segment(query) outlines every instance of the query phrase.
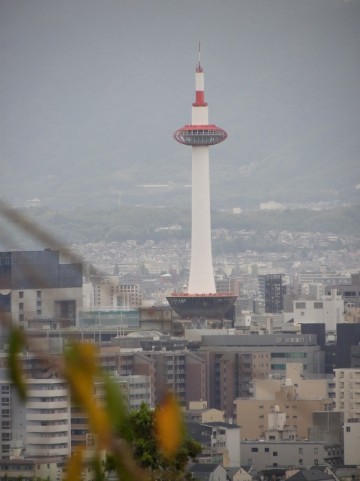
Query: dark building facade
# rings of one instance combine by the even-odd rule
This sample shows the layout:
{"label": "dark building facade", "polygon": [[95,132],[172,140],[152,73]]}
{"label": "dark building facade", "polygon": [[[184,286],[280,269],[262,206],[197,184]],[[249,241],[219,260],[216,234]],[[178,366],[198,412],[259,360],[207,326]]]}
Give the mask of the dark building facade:
{"label": "dark building facade", "polygon": [[336,354],[336,368],[349,368],[356,367],[352,365],[352,347],[355,348],[353,352],[354,360],[355,363],[356,356],[356,347],[360,344],[360,324],[353,324],[341,323],[337,325],[337,331]]}
{"label": "dark building facade", "polygon": [[61,263],[59,251],[46,249],[42,251],[18,251],[0,252],[0,309],[4,312],[11,314],[13,321],[27,329],[29,320],[38,319],[57,319],[68,321],[70,325],[75,325],[78,310],[82,307],[82,263]]}
{"label": "dark building facade", "polygon": [[342,297],[345,303],[345,306],[354,307],[360,307],[360,273],[351,275],[351,284],[339,284],[334,286],[326,287],[326,294],[329,295],[331,294],[331,289],[336,288],[338,292]]}
{"label": "dark building facade", "polygon": [[283,312],[284,308],[284,300],[283,298],[286,293],[286,288],[283,284],[283,274],[268,274],[264,275],[258,275],[259,288],[259,292],[262,299],[263,298],[265,302],[265,313],[278,313]]}
{"label": "dark building facade", "polygon": [[42,251],[20,251],[0,252],[0,289],[11,289],[13,290],[70,287],[82,287],[82,264],[60,264],[59,251],[46,249]]}

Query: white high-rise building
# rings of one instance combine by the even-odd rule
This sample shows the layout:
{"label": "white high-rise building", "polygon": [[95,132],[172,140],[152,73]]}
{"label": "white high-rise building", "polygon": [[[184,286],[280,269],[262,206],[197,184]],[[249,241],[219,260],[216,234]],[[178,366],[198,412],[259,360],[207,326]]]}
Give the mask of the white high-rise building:
{"label": "white high-rise building", "polygon": [[70,456],[71,452],[70,405],[70,398],[67,386],[65,381],[56,377],[48,379],[28,379],[27,384],[28,390],[26,404],[26,453],[27,457],[49,456]]}
{"label": "white high-rise building", "polygon": [[310,300],[306,299],[293,301],[293,316],[295,324],[320,323],[325,324],[325,331],[336,331],[337,324],[344,322],[344,312],[345,310],[344,301],[341,296],[337,295],[336,289],[332,289],[330,295],[326,296],[322,296],[321,300]]}
{"label": "white high-rise building", "polygon": [[7,377],[6,369],[1,369],[0,376],[0,401],[1,405],[0,412],[0,458],[9,457],[13,446],[17,446],[24,453],[27,458],[48,456],[65,457],[70,456],[71,450],[70,396],[65,381],[57,377],[27,378],[27,398],[25,403],[20,400],[15,386]]}

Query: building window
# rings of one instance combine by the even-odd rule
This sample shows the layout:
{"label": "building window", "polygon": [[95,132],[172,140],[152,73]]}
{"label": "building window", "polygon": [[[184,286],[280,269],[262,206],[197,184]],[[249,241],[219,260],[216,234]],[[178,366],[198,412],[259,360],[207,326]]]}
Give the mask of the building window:
{"label": "building window", "polygon": [[314,302],[314,309],[322,309],[323,307],[323,302]]}
{"label": "building window", "polygon": [[264,452],[269,452],[269,448],[267,447],[265,447]]}
{"label": "building window", "polygon": [[278,456],[278,452],[275,452],[274,450],[273,455],[274,456]]}
{"label": "building window", "polygon": [[346,432],[351,432],[351,427],[349,426],[346,427]]}
{"label": "building window", "polygon": [[19,314],[19,322],[24,322],[24,314]]}
{"label": "building window", "polygon": [[39,290],[37,290],[37,298],[41,298],[41,291]]}
{"label": "building window", "polygon": [[314,448],[314,454],[318,454],[318,448]]}
{"label": "building window", "polygon": [[19,298],[21,298],[21,300],[24,296],[24,292],[23,291],[19,291]]}
{"label": "building window", "polygon": [[258,448],[256,447],[252,447],[251,450],[251,452],[258,452]]}
{"label": "building window", "polygon": [[23,310],[24,308],[24,303],[20,302],[22,303],[19,303],[19,310]]}

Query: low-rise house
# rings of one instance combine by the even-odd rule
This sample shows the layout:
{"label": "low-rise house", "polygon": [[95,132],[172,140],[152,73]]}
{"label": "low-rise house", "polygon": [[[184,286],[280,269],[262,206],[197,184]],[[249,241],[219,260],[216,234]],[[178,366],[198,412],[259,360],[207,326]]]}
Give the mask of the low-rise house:
{"label": "low-rise house", "polygon": [[242,467],[232,467],[227,469],[227,476],[229,481],[252,481],[252,476],[249,471],[251,471],[251,469],[247,470],[246,468]]}
{"label": "low-rise house", "polygon": [[334,481],[334,477],[331,475],[320,469],[316,469],[312,468],[310,469],[303,469],[298,471],[298,472],[287,478],[287,481]]}
{"label": "low-rise house", "polygon": [[187,422],[186,425],[189,436],[201,444],[203,449],[200,459],[212,462],[219,462],[226,467],[237,467],[241,465],[240,444],[240,427],[232,424],[224,423],[220,422],[201,424],[194,422]]}
{"label": "low-rise house", "polygon": [[48,479],[52,481],[59,481],[62,479],[63,467],[63,459],[60,457],[42,457],[40,458],[26,458],[4,459],[0,459],[0,479],[17,480],[21,479],[23,481],[32,481],[35,479]]}
{"label": "low-rise house", "polygon": [[227,472],[225,468],[221,464],[205,463],[199,463],[192,465],[189,469],[190,474],[199,481],[227,481]]}

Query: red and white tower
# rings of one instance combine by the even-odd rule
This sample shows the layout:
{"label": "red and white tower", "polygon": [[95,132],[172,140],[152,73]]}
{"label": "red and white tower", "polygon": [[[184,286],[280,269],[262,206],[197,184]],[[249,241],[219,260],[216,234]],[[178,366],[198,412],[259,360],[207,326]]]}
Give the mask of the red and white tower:
{"label": "red and white tower", "polygon": [[211,237],[210,196],[209,165],[209,146],[217,144],[225,140],[227,136],[225,131],[213,124],[209,124],[208,117],[208,106],[205,101],[204,90],[204,74],[200,59],[200,45],[199,47],[199,60],[196,67],[195,80],[196,93],[195,101],[192,105],[192,123],[177,130],[174,134],[174,139],[181,143],[192,147],[192,225],[190,274],[187,295],[181,294],[174,294],[168,298],[170,305],[183,317],[223,317],[235,301],[237,296],[216,294],[212,260]]}

